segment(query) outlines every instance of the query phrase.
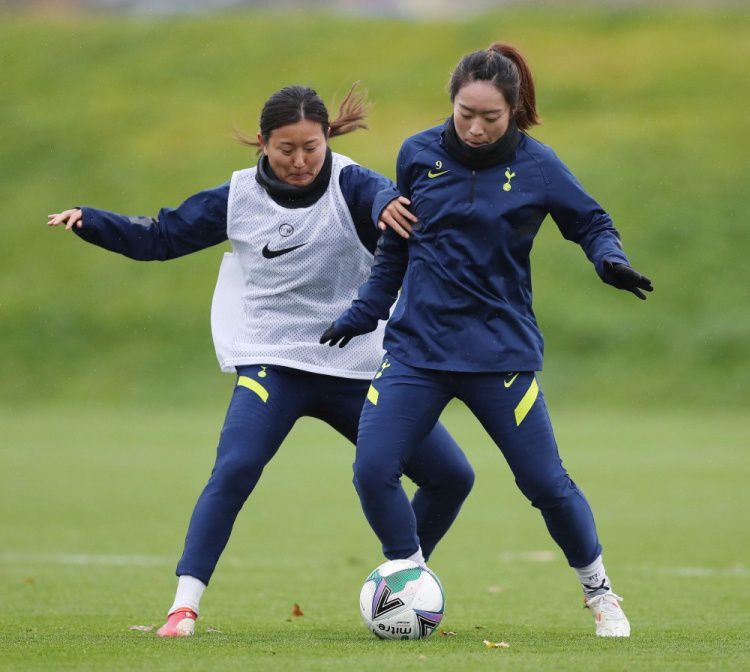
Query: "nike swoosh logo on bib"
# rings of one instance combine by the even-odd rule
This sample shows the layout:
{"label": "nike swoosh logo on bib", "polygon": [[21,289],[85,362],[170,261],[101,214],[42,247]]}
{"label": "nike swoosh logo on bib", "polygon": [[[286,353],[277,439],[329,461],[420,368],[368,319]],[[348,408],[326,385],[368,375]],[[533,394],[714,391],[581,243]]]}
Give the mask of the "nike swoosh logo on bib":
{"label": "nike swoosh logo on bib", "polygon": [[263,257],[269,259],[277,257],[288,253],[301,247],[307,243],[305,243],[295,246],[278,250],[270,250],[268,244],[266,244],[262,251]]}

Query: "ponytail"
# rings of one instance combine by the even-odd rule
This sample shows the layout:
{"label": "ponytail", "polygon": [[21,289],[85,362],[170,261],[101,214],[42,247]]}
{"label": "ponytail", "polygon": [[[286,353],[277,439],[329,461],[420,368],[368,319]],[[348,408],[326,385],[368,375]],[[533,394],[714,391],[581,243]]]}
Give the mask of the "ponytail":
{"label": "ponytail", "polygon": [[517,69],[519,76],[519,83],[517,101],[514,106],[516,122],[520,130],[526,130],[534,125],[539,125],[541,121],[536,109],[535,85],[531,71],[525,59],[517,49],[510,45],[502,43],[493,43],[487,51],[493,51],[513,62]]}
{"label": "ponytail", "polygon": [[520,52],[510,45],[498,42],[493,44],[487,49],[474,52],[463,57],[452,74],[449,86],[450,97],[453,101],[460,88],[474,81],[490,81],[501,91],[511,107],[513,116],[519,129],[523,131],[541,123],[536,107],[535,88],[532,73],[526,61]]}
{"label": "ponytail", "polygon": [[[313,89],[297,85],[285,87],[272,95],[265,103],[260,116],[260,133],[265,143],[274,129],[293,124],[305,119],[320,123],[326,138],[343,135],[360,128],[367,129],[365,121],[369,108],[367,100],[367,92],[360,87],[359,82],[355,82],[341,103],[337,117],[329,122],[328,111],[322,100]],[[253,147],[260,153],[260,142],[235,129],[234,136],[242,144]]]}
{"label": "ponytail", "polygon": [[370,108],[370,105],[367,99],[367,91],[362,88],[359,82],[355,82],[352,86],[340,105],[338,114],[336,118],[330,122],[330,129],[329,136],[331,138],[349,133],[359,129],[367,129],[368,127],[365,121]]}

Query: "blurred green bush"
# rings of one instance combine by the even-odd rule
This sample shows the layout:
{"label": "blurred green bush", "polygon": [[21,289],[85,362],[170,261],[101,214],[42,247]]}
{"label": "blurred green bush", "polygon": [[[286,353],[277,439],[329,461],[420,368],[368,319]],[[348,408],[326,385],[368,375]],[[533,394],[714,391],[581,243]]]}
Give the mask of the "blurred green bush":
{"label": "blurred green bush", "polygon": [[741,10],[577,11],[515,9],[462,23],[418,23],[311,15],[229,14],[212,17],[149,20],[97,15],[0,16],[0,118],[2,235],[0,249],[0,398],[6,407],[37,402],[225,403],[229,379],[218,374],[210,339],[209,306],[222,249],[217,248],[168,263],[136,263],[87,245],[62,231],[46,229],[46,214],[82,203],[129,214],[152,214],[205,187],[225,182],[234,170],[255,163],[252,154],[232,140],[233,127],[254,133],[261,104],[270,93],[289,83],[312,84],[327,101],[340,100],[354,79],[364,82],[374,103],[369,130],[335,140],[333,148],[392,176],[399,143],[410,134],[441,121],[451,111],[445,88],[452,67],[461,55],[501,38],[522,48],[536,75],[539,109],[546,122],[532,134],[550,144],[614,217],[633,265],[654,280],[656,290],[646,303],[602,285],[579,249],[563,240],[551,219],[544,226],[533,252],[535,308],[548,342],[544,388],[552,401],[587,404],[738,406],[750,401],[750,316],[745,256],[750,245],[749,209],[746,187],[750,136],[747,64],[750,60],[750,12]]}

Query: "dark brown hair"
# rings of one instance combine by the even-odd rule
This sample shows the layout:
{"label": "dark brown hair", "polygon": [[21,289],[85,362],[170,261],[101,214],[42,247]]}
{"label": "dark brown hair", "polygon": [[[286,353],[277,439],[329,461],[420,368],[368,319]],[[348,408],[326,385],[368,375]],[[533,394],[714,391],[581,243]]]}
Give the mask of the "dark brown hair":
{"label": "dark brown hair", "polygon": [[[367,100],[367,92],[361,88],[359,82],[355,82],[347,93],[339,107],[338,115],[329,122],[328,111],[322,99],[313,88],[296,85],[285,87],[273,94],[266,102],[261,112],[259,124],[261,137],[267,142],[273,130],[305,119],[320,123],[325,137],[330,138],[346,134],[361,128],[367,129],[365,121],[370,106]],[[235,130],[235,137],[242,143],[250,146],[259,147],[258,141]]]}
{"label": "dark brown hair", "polygon": [[490,81],[502,93],[511,108],[512,114],[520,130],[526,130],[532,126],[540,124],[541,120],[536,109],[535,88],[531,71],[526,61],[519,51],[510,45],[498,42],[493,44],[487,49],[474,52],[464,56],[453,71],[449,85],[450,98],[452,102],[462,87],[474,81]]}

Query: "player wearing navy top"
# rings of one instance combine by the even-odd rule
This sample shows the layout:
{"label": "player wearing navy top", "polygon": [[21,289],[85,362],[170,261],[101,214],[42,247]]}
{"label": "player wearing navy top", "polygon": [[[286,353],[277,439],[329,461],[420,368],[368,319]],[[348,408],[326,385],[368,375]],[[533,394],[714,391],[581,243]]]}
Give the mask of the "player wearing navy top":
{"label": "player wearing navy top", "polygon": [[[50,216],[48,224],[74,230],[82,239],[137,260],[168,260],[229,240],[234,251],[224,256],[212,308],[212,331],[221,369],[239,374],[218,444],[215,468],[193,511],[177,573],[179,577],[177,594],[159,636],[184,636],[193,634],[201,597],[228,540],[238,512],[298,417],[318,417],[354,443],[361,407],[382,355],[382,326],[350,351],[326,351],[317,344],[321,328],[348,305],[368,275],[379,230],[372,224],[371,211],[375,194],[393,184],[383,177],[328,149],[328,138],[364,127],[365,98],[353,88],[342,104],[338,117],[330,122],[324,103],[311,88],[287,87],[271,96],[262,110],[257,143],[263,153],[256,167],[235,172],[230,182],[192,196],[176,209],[161,209],[157,218],[130,217],[91,208],[77,208]],[[427,556],[452,523],[473,483],[473,469],[443,426],[436,424],[403,469],[419,486],[409,509]]]}
{"label": "player wearing navy top", "polygon": [[452,397],[463,400],[499,446],[523,494],[541,511],[549,531],[582,581],[586,603],[594,614],[598,636],[629,636],[630,628],[603,568],[600,545],[589,503],[563,468],[535,371],[542,369],[543,341],[533,312],[529,256],[534,238],[548,213],[566,238],[580,245],[604,282],[646,298],[642,291],[651,291],[651,282],[631,268],[609,215],[584,189],[551,149],[522,132],[538,123],[532,74],[520,53],[508,45],[497,44],[464,57],[453,72],[450,86],[453,114],[444,124],[406,139],[397,159],[397,188],[387,188],[375,198],[373,214],[387,230],[380,240],[372,273],[353,303],[325,332],[320,342],[342,345],[353,337],[368,332],[389,310],[401,286],[401,296],[385,332],[386,355],[363,408],[358,437],[354,479],[364,512],[383,545],[385,555],[393,559],[412,555],[419,546],[403,491],[383,487],[400,476],[400,467]]}

